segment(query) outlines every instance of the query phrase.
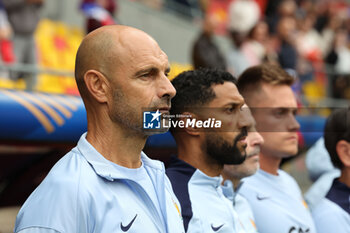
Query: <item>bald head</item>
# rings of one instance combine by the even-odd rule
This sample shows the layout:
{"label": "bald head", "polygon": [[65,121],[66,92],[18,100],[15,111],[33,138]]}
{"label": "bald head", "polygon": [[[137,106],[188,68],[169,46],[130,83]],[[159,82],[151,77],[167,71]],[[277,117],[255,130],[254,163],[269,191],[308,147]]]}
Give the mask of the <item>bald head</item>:
{"label": "bald head", "polygon": [[97,29],[88,34],[83,40],[77,52],[75,68],[75,76],[78,88],[83,99],[87,97],[88,92],[85,84],[84,77],[85,73],[90,70],[94,70],[99,72],[108,78],[113,70],[129,61],[128,56],[133,55],[133,45],[147,41],[154,46],[159,46],[154,39],[144,32],[135,28],[121,25],[112,25],[110,26],[105,26]]}

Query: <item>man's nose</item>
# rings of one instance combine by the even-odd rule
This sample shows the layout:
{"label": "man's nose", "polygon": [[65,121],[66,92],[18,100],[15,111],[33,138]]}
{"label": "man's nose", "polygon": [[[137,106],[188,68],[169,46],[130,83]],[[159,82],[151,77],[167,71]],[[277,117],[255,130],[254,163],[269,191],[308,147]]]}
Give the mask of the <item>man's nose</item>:
{"label": "man's nose", "polygon": [[171,83],[167,76],[163,75],[160,81],[159,89],[159,97],[161,98],[166,96],[170,97],[170,99],[174,97],[176,94],[176,90],[172,84]]}

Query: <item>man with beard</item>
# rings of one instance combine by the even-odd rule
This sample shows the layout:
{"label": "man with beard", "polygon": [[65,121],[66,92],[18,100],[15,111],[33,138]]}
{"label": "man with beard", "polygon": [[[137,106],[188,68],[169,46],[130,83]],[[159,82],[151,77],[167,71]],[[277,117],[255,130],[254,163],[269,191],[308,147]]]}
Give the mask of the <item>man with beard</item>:
{"label": "man with beard", "polygon": [[76,81],[87,111],[88,131],[82,135],[76,147],[57,162],[45,179],[25,202],[17,217],[15,231],[23,233],[43,232],[47,233],[68,232],[84,233],[93,232],[105,233],[118,232],[134,232],[183,233],[184,229],[178,202],[172,190],[171,185],[165,174],[165,169],[161,162],[149,159],[142,151],[148,135],[142,128],[142,108],[150,108],[154,111],[169,112],[170,101],[176,92],[167,77],[169,66],[167,55],[160,49],[156,41],[144,32],[127,26],[116,25],[99,28],[87,35],[83,40],[77,52],[75,73]]}
{"label": "man with beard", "polygon": [[242,110],[246,112],[245,116],[249,123],[248,127],[248,131],[246,153],[246,159],[242,164],[238,165],[225,165],[223,170],[222,175],[224,179],[224,184],[222,188],[225,196],[231,200],[233,204],[234,208],[238,214],[239,221],[243,229],[248,233],[257,233],[257,230],[253,214],[251,207],[249,203],[243,196],[238,193],[239,189],[244,185],[243,178],[248,177],[256,173],[259,168],[259,159],[260,147],[264,141],[262,137],[256,130],[256,123],[250,112],[249,108],[245,105]]}
{"label": "man with beard", "polygon": [[237,215],[233,208],[232,204],[223,194],[221,187],[222,179],[220,175],[225,164],[241,164],[245,158],[245,151],[248,121],[244,118],[241,108],[245,102],[234,84],[235,79],[231,74],[225,71],[205,69],[184,72],[177,76],[172,82],[178,93],[172,102],[171,115],[181,117],[175,120],[186,122],[199,121],[205,121],[209,119],[214,119],[221,122],[220,127],[202,128],[197,124],[182,128],[178,127],[170,129],[178,145],[178,157],[172,157],[166,172],[172,184],[175,193],[180,202],[186,232],[224,232],[233,233],[242,232],[239,225]]}
{"label": "man with beard", "polygon": [[259,233],[315,233],[316,231],[312,218],[303,198],[299,187],[295,180],[288,174],[279,168],[282,159],[296,155],[298,150],[298,137],[297,132],[300,126],[295,117],[297,109],[297,102],[291,87],[294,79],[278,66],[265,64],[249,68],[239,77],[237,85],[247,104],[249,106],[256,121],[258,131],[264,139],[264,143],[261,147],[260,158],[260,168],[254,175],[244,179],[244,184],[238,192],[248,199],[253,211]]}

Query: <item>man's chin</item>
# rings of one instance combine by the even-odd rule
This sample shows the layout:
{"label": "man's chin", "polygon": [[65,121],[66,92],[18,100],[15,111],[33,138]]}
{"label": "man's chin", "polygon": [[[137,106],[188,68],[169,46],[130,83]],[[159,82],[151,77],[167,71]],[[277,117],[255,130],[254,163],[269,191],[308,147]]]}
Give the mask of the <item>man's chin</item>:
{"label": "man's chin", "polygon": [[226,160],[224,164],[231,165],[239,165],[243,163],[246,159],[246,156],[245,151],[243,154],[242,152],[238,158],[237,154],[235,158],[232,158],[232,160],[227,161]]}
{"label": "man's chin", "polygon": [[298,149],[286,149],[282,151],[281,152],[282,156],[283,154],[282,158],[287,158],[296,156],[298,152]]}
{"label": "man's chin", "polygon": [[286,152],[288,152],[290,156],[295,156],[298,152],[298,144],[293,144],[285,147]]}

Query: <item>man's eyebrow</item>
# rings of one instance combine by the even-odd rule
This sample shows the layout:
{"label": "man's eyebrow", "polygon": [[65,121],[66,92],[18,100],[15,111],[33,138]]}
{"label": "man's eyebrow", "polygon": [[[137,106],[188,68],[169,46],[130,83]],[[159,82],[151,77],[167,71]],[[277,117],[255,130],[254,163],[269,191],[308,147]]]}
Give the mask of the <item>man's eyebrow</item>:
{"label": "man's eyebrow", "polygon": [[232,102],[232,103],[241,109],[242,109],[245,103],[243,99],[242,101],[241,99],[239,100],[234,101],[236,102]]}
{"label": "man's eyebrow", "polygon": [[296,107],[281,107],[276,109],[287,111],[292,111],[293,112],[298,110],[298,108]]}
{"label": "man's eyebrow", "polygon": [[236,107],[240,107],[241,106],[240,102],[236,101],[238,102],[231,101],[227,103],[223,106],[228,107],[232,107],[230,106]]}
{"label": "man's eyebrow", "polygon": [[154,71],[158,71],[158,68],[154,67],[147,67],[149,68],[145,68],[140,70],[135,73],[135,76],[137,76],[147,73]]}
{"label": "man's eyebrow", "polygon": [[243,103],[242,103],[239,101],[231,101],[227,103],[223,105],[222,104],[222,108],[232,107],[236,109],[240,108],[238,109],[243,108],[241,107],[245,104]]}
{"label": "man's eyebrow", "polygon": [[286,107],[276,107],[275,109],[279,111],[288,111],[292,108]]}
{"label": "man's eyebrow", "polygon": [[[146,73],[153,72],[157,72],[160,70],[156,67],[147,67],[149,68],[145,68],[140,70],[135,73],[135,76],[138,76]],[[169,73],[170,71],[170,67],[167,67],[165,71],[165,73]]]}

